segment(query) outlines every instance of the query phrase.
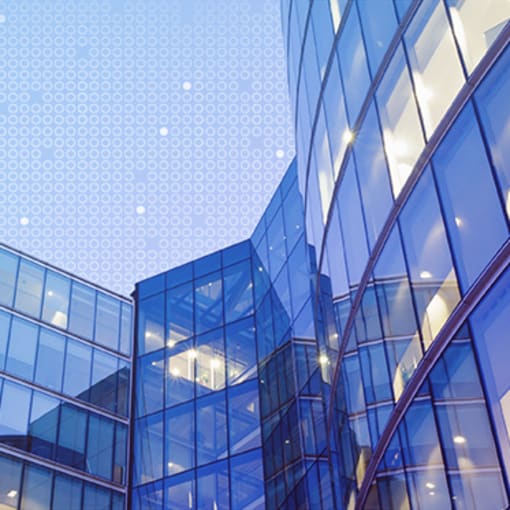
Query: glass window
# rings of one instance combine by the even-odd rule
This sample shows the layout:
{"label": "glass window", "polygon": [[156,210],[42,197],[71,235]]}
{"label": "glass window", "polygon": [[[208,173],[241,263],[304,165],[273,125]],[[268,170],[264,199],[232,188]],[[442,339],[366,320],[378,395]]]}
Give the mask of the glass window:
{"label": "glass window", "polygon": [[459,300],[459,296],[455,273],[452,264],[438,202],[430,172],[426,171],[415,188],[401,214],[400,221],[403,239],[408,261],[410,275],[412,279],[418,317],[425,346],[427,349],[449,316]]}
{"label": "glass window", "polygon": [[337,48],[342,75],[343,80],[345,84],[356,84],[356,86],[346,86],[345,90],[347,109],[352,126],[355,122],[360,110],[371,82],[359,21],[358,13],[356,8],[351,8],[348,14],[348,18],[342,32]]}
{"label": "glass window", "polygon": [[8,306],[12,306],[14,294],[14,290],[17,273],[18,263],[19,258],[15,255],[0,249],[0,303]]}
{"label": "glass window", "polygon": [[65,348],[65,337],[45,329],[41,328],[40,332],[37,359],[35,375],[35,382],[54,390],[61,391],[62,382]]}
{"label": "glass window", "polygon": [[362,200],[370,246],[373,247],[393,205],[388,173],[378,121],[373,102],[368,111],[361,129],[357,135],[354,150]]}
{"label": "glass window", "polygon": [[285,198],[282,210],[284,217],[286,239],[288,251],[290,251],[303,232],[304,213],[303,204],[303,199],[300,193],[296,181]]}
{"label": "glass window", "polygon": [[60,404],[59,400],[42,393],[35,391],[33,395],[29,429],[29,434],[31,438],[29,450],[36,455],[49,459],[54,459],[55,453],[55,447],[57,440],[58,421]]}
{"label": "glass window", "polygon": [[360,358],[362,370],[362,375],[364,384],[366,403],[369,404],[386,400],[392,399],[391,385],[389,380],[384,345],[381,343],[368,346],[364,348],[360,348]]}
{"label": "glass window", "polygon": [[110,510],[110,491],[104,488],[86,483],[84,487],[83,500],[83,505],[82,510]]}
{"label": "glass window", "polygon": [[164,398],[163,399],[164,383],[164,351],[163,350],[138,358],[137,371],[137,389],[135,395],[137,416],[141,416],[155,412],[163,408]]}
{"label": "glass window", "polygon": [[195,280],[195,319],[196,333],[198,334],[219,326],[223,323],[223,307],[222,284],[221,272],[216,272],[202,278]]}
{"label": "glass window", "polygon": [[14,446],[25,449],[25,443],[27,436],[28,421],[30,408],[31,390],[15,383],[5,380],[3,386],[1,397],[0,412],[0,437],[4,438],[1,442],[9,442],[9,436],[16,438],[17,435],[19,439],[14,439]]}
{"label": "glass window", "polygon": [[200,465],[226,457],[228,453],[227,446],[227,416],[225,398],[225,392],[218,392],[202,398],[196,401],[196,409],[197,416],[196,420],[197,464]]}
{"label": "glass window", "polygon": [[376,97],[383,130],[383,137],[390,173],[394,196],[397,197],[408,178],[424,146],[423,137],[408,70],[406,65],[402,49],[400,46],[394,55],[377,92]]}
{"label": "glass window", "polygon": [[286,250],[285,235],[283,221],[283,216],[281,208],[279,208],[267,230],[269,256],[270,274],[273,279],[276,277],[282,266],[286,261]]}
{"label": "glass window", "polygon": [[57,461],[64,464],[83,470],[86,470],[85,459],[85,451],[87,420],[87,412],[74,406],[67,404],[62,404],[60,410],[60,422],[57,453]]}
{"label": "glass window", "polygon": [[158,413],[136,421],[135,425],[134,456],[134,484],[138,485],[163,477],[163,433],[163,413]]}
{"label": "glass window", "polygon": [[346,256],[350,285],[353,286],[359,282],[365,268],[368,257],[368,249],[366,240],[365,229],[361,204],[353,159],[351,158],[345,172],[336,200],[339,205],[340,216]]}
{"label": "glass window", "polygon": [[94,414],[90,414],[89,421],[87,447],[87,455],[86,464],[88,472],[101,477],[110,479],[112,475],[113,452],[114,432],[114,423],[110,420]]}
{"label": "glass window", "polygon": [[117,376],[118,362],[117,358],[107,353],[94,349],[93,355],[92,372],[89,401],[94,404],[105,408],[114,412],[116,404],[116,393],[118,382]]}
{"label": "glass window", "polygon": [[[442,118],[465,81],[463,73],[447,18],[443,2],[438,0],[426,0],[415,15],[405,34],[405,38],[412,70],[415,88],[426,133],[429,138]],[[448,73],[443,72],[448,68]]]}
{"label": "glass window", "polygon": [[121,310],[121,323],[120,344],[119,348],[121,352],[129,355],[131,353],[132,327],[132,306],[126,303],[122,303]]}
{"label": "glass window", "polygon": [[443,510],[452,507],[450,496],[445,475],[443,469],[435,469],[429,466],[426,470],[412,472],[408,476],[408,483],[411,505],[411,509]]}
{"label": "glass window", "polygon": [[349,413],[352,414],[364,410],[365,405],[362,381],[361,372],[358,355],[354,355],[343,358],[343,371],[344,383],[347,399],[347,408]]}
{"label": "glass window", "polygon": [[210,392],[221,389],[225,387],[225,353],[222,327],[198,337],[197,336],[196,345],[197,371],[196,375],[197,387],[197,396]]}
{"label": "glass window", "polygon": [[38,265],[22,259],[20,263],[15,303],[15,308],[31,316],[39,317],[41,305],[42,291],[44,275],[44,269]]}
{"label": "glass window", "polygon": [[65,476],[66,475],[56,474],[53,495],[53,499],[52,510],[60,510],[65,508],[71,510],[81,509],[82,497],[82,488],[83,482],[78,479]]}
{"label": "glass window", "polygon": [[260,446],[261,444],[259,422],[260,424],[259,406],[258,381],[254,380],[238,386],[229,389],[228,397],[229,415],[229,428],[230,450],[231,454],[242,452]]}
{"label": "glass window", "polygon": [[6,370],[17,376],[21,377],[28,380],[32,380],[34,371],[35,357],[37,345],[38,327],[29,322],[13,316],[7,360]]}
{"label": "glass window", "polygon": [[221,266],[221,252],[217,251],[210,254],[204,257],[198,259],[193,262],[194,269],[194,273],[196,278],[210,273],[219,270]]}
{"label": "glass window", "polygon": [[0,370],[3,370],[6,358],[7,351],[7,347],[9,335],[10,317],[7,313],[0,311]]}
{"label": "glass window", "polygon": [[217,509],[230,510],[229,498],[230,492],[227,461],[212,464],[197,471],[197,499],[196,510],[206,510]]}
{"label": "glass window", "polygon": [[140,301],[138,308],[138,332],[137,336],[138,350],[138,354],[141,355],[162,348],[164,345],[165,332],[164,331],[164,292],[153,297]]}
{"label": "glass window", "polygon": [[167,350],[167,371],[165,375],[166,383],[166,406],[169,407],[192,399],[194,395],[195,375],[195,360],[197,356],[197,352],[193,347],[193,343],[191,339],[188,341],[180,343],[174,347]]}
{"label": "glass window", "polygon": [[69,279],[52,271],[47,269],[44,295],[42,317],[43,320],[56,326],[63,328],[67,328],[68,311],[69,303],[70,283]]}
{"label": "glass window", "polygon": [[92,339],[94,322],[95,291],[77,282],[72,281],[71,302],[69,325],[69,330],[74,333],[87,339]]}
{"label": "glass window", "polygon": [[196,503],[195,500],[195,488],[194,471],[171,477],[165,479],[166,497],[167,505],[171,505],[173,510],[189,510],[193,508]]}
{"label": "glass window", "polygon": [[118,343],[120,322],[120,302],[116,299],[110,296],[98,292],[97,297],[97,305],[95,331],[95,340],[96,342],[116,350],[118,349]]}
{"label": "glass window", "polygon": [[127,434],[127,426],[116,421],[115,444],[113,475],[113,481],[124,485],[126,476],[127,454],[128,435]]}
{"label": "glass window", "polygon": [[319,191],[321,202],[322,218],[324,223],[326,223],[334,188],[334,178],[329,145],[328,132],[326,128],[324,117],[324,109],[320,108],[317,120],[313,145],[314,166],[317,170],[317,175]]}
{"label": "glass window", "polygon": [[194,317],[193,300],[193,288],[190,282],[167,291],[166,296],[166,316],[168,332],[167,335],[167,343],[168,347],[172,348],[179,342],[191,337],[193,334],[193,321]]}
{"label": "glass window", "polygon": [[192,401],[190,403],[175,407],[166,411],[166,434],[165,446],[166,450],[165,457],[166,464],[165,471],[167,475],[172,475],[192,468],[195,464],[195,415]]}
{"label": "glass window", "polygon": [[226,326],[227,366],[228,381],[229,385],[239,384],[245,380],[257,377],[256,343],[255,340],[255,329],[253,317],[248,318]]}
{"label": "glass window", "polygon": [[0,505],[6,510],[16,510],[18,506],[22,467],[22,462],[4,456],[0,456],[0,471],[2,475],[0,478]]}
{"label": "glass window", "polygon": [[263,463],[262,455],[260,449],[238,456],[231,458],[231,480],[232,510],[244,510],[246,509],[261,510],[265,508],[264,487],[264,478],[262,469]]}
{"label": "glass window", "polygon": [[458,474],[449,474],[452,494],[452,499],[456,500],[456,507],[468,510],[476,510],[480,508],[508,508],[508,500],[506,494],[506,488],[499,471],[495,472],[470,472],[464,471]]}
{"label": "glass window", "polygon": [[505,0],[485,0],[481,3],[477,0],[446,0],[449,8],[455,34],[468,70],[471,73],[503,28],[510,15],[510,3]]}
{"label": "glass window", "polygon": [[504,197],[507,216],[510,218],[510,101],[508,101],[508,91],[510,87],[510,48],[507,48],[477,90],[475,96],[482,121],[483,128],[488,139],[493,163],[496,169],[500,187]]}
{"label": "glass window", "polygon": [[[459,117],[437,151],[433,160],[439,191],[455,253],[460,281],[466,290],[471,285],[508,236],[508,229],[493,181],[491,169],[487,158],[472,107],[468,105]],[[478,213],[483,209],[483,214]]]}
{"label": "glass window", "polygon": [[368,0],[356,2],[359,9],[364,38],[371,70],[374,76],[382,60],[395,33],[398,24],[393,4],[393,0],[379,0],[375,2]]}
{"label": "glass window", "polygon": [[88,400],[89,396],[90,378],[91,364],[92,348],[86,345],[68,338],[67,344],[63,391],[68,394],[84,400]]}
{"label": "glass window", "polygon": [[52,482],[52,472],[46,469],[27,464],[24,469],[23,484],[23,488],[21,498],[20,510],[49,510],[50,505]]}
{"label": "glass window", "polygon": [[251,277],[251,265],[248,260],[228,267],[223,270],[224,288],[225,314],[225,318],[226,322],[231,322],[248,315],[253,312],[253,285]]}

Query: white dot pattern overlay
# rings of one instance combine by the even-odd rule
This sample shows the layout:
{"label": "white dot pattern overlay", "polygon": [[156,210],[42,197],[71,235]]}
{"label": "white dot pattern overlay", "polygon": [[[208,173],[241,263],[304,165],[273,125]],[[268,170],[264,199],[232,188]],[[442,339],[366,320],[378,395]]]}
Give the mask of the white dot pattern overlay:
{"label": "white dot pattern overlay", "polygon": [[125,295],[132,291],[134,282],[248,237],[269,201],[294,154],[293,136],[278,0],[2,0],[0,8],[0,240],[55,265]]}

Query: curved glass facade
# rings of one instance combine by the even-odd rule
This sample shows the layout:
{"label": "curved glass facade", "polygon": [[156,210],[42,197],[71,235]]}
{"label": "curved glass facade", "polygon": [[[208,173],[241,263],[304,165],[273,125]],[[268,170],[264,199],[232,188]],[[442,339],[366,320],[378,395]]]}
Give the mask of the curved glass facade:
{"label": "curved glass facade", "polygon": [[[289,86],[294,107],[299,185],[304,195],[307,239],[317,266],[317,298],[314,302],[319,348],[328,355],[330,369],[322,380],[332,388],[328,401],[328,433],[337,508],[504,508],[508,505],[507,432],[505,422],[506,386],[493,381],[498,369],[483,347],[479,310],[504,283],[500,280],[509,260],[509,155],[510,110],[507,96],[510,89],[510,4],[504,1],[408,0],[336,0],[303,2],[282,0],[282,14],[289,66]],[[487,304],[485,309],[505,307],[502,293],[500,305]],[[493,500],[483,500],[487,488]],[[503,358],[508,351],[499,343]]]}

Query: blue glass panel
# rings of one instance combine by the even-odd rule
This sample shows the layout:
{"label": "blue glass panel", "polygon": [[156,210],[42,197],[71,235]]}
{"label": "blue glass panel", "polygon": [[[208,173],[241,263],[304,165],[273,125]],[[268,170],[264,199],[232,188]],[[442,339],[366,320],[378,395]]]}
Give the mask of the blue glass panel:
{"label": "blue glass panel", "polygon": [[143,281],[137,285],[138,295],[138,299],[140,300],[148,297],[154,295],[163,291],[165,286],[165,274],[160,274]]}
{"label": "blue glass panel", "polygon": [[55,447],[57,440],[58,421],[59,413],[60,401],[54,398],[39,392],[34,392],[30,417],[29,433],[31,440],[29,450],[36,455],[49,459],[53,459],[55,455]]}
{"label": "blue glass panel", "polygon": [[124,353],[129,355],[131,353],[132,333],[132,306],[126,303],[122,303],[121,312],[121,326],[120,341],[119,350]]}
{"label": "blue glass panel", "polygon": [[335,201],[333,213],[331,215],[329,228],[327,236],[326,246],[330,271],[331,284],[333,297],[339,297],[346,294],[349,289],[345,258],[345,253],[342,238],[338,206],[338,202]]}
{"label": "blue glass panel", "polygon": [[197,470],[197,497],[196,510],[206,510],[217,509],[230,510],[229,497],[230,492],[227,462],[223,462],[215,463],[201,469]]}
{"label": "blue glass panel", "polygon": [[162,485],[163,481],[159,481],[141,487],[134,491],[133,506],[132,510],[161,510],[163,508],[164,495]]}
{"label": "blue glass panel", "polygon": [[393,474],[388,476],[382,476],[377,478],[377,485],[382,508],[389,509],[410,510],[410,508],[407,491],[405,475],[401,474]]}
{"label": "blue glass panel", "polygon": [[164,309],[165,294],[162,293],[147,299],[143,300],[138,303],[138,331],[137,335],[138,353],[140,355],[162,348],[165,342]]}
{"label": "blue glass panel", "polygon": [[26,448],[25,442],[26,440],[30,407],[31,391],[27,388],[9,381],[5,380],[3,386],[1,397],[0,410],[0,436],[4,442],[10,442],[9,436],[14,442],[14,446],[21,448]]}
{"label": "blue glass panel", "polygon": [[0,370],[3,370],[6,358],[7,351],[7,347],[9,335],[10,317],[7,313],[0,311]]}
{"label": "blue glass panel", "polygon": [[115,441],[114,464],[112,480],[120,484],[125,483],[126,472],[127,468],[127,461],[126,463],[128,438],[126,425],[116,422]]}
{"label": "blue glass panel", "polygon": [[195,499],[195,488],[194,471],[190,472],[164,479],[165,481],[166,497],[167,507],[170,508],[170,504],[173,510],[188,510],[194,507]]}
{"label": "blue glass panel", "polygon": [[165,472],[169,475],[173,475],[182,471],[185,471],[195,466],[195,416],[193,403],[189,403],[180,406],[174,407],[166,412],[165,440],[166,453],[165,451]]}
{"label": "blue glass panel", "polygon": [[373,102],[368,111],[361,129],[357,135],[354,149],[364,213],[367,226],[367,231],[370,245],[373,246],[386,220],[393,203],[387,168],[379,126]]}
{"label": "blue glass panel", "polygon": [[53,473],[49,470],[31,465],[25,465],[23,480],[23,488],[21,496],[20,510],[45,510],[50,508],[50,504]]}
{"label": "blue glass panel", "polygon": [[163,454],[164,450],[163,443],[163,413],[157,413],[146,418],[138,420],[135,425],[134,456],[134,484],[138,485],[163,477]]}
{"label": "blue glass panel", "polygon": [[443,469],[435,469],[430,466],[427,470],[412,472],[408,477],[408,483],[411,505],[412,509],[417,508],[431,510],[443,510],[451,507],[451,501],[445,475]]}
{"label": "blue glass panel", "polygon": [[99,292],[97,295],[97,304],[95,330],[95,341],[112,349],[117,350],[118,348],[119,332],[120,328],[120,302],[112,297]]}
{"label": "blue glass panel", "polygon": [[143,357],[138,360],[137,369],[137,387],[135,396],[137,416],[142,416],[162,409],[164,400],[163,396],[164,368],[164,351],[162,350]]}
{"label": "blue glass panel", "polygon": [[296,182],[289,191],[289,193],[285,198],[282,210],[284,217],[286,240],[288,250],[291,250],[297,240],[303,231],[304,227],[304,217],[303,200]]}
{"label": "blue glass panel", "polygon": [[357,355],[344,358],[343,363],[343,370],[344,384],[346,388],[347,396],[347,407],[350,414],[364,410],[364,399],[361,372],[358,356]]}
{"label": "blue glass panel", "polygon": [[194,268],[194,273],[195,279],[205,275],[215,271],[219,270],[221,266],[221,253],[222,252],[218,251],[211,254],[196,260],[193,262]]}
{"label": "blue glass panel", "polygon": [[253,286],[251,274],[251,265],[249,261],[239,263],[228,267],[223,270],[224,288],[225,318],[226,322],[230,322],[246,316],[253,312]]}
{"label": "blue glass panel", "polygon": [[87,456],[86,461],[87,471],[95,475],[105,478],[111,478],[112,474],[113,453],[114,431],[114,424],[112,421],[97,415],[91,414],[89,418],[88,436],[87,443]]}
{"label": "blue glass panel", "polygon": [[[345,90],[347,109],[352,126],[356,120],[370,84],[370,78],[364,46],[360,27],[358,13],[356,8],[351,8],[348,14],[348,18],[339,41],[337,48],[340,65],[344,84],[356,84],[356,86],[346,86]],[[342,58],[343,55],[348,55],[350,58]]]}
{"label": "blue glass panel", "polygon": [[192,280],[193,276],[193,263],[189,263],[178,267],[171,270],[166,273],[166,287],[170,288]]}
{"label": "blue glass panel", "polygon": [[239,384],[245,380],[257,377],[256,342],[255,344],[255,329],[253,317],[248,318],[226,326],[227,371],[228,381],[229,385]]}
{"label": "blue glass panel", "polygon": [[0,303],[8,306],[12,306],[16,278],[19,258],[13,254],[0,249]]}
{"label": "blue glass panel", "polygon": [[71,283],[69,279],[52,271],[47,270],[43,301],[42,320],[62,328],[67,328],[68,313],[70,296],[70,287]]}
{"label": "blue glass panel", "polygon": [[260,449],[245,454],[233,457],[231,460],[231,482],[232,510],[244,510],[248,508],[254,510],[262,510],[265,508],[264,489],[264,479],[262,469],[262,457]]}
{"label": "blue glass panel", "polygon": [[110,491],[104,488],[97,486],[89,484],[85,484],[84,488],[83,497],[83,506],[81,510],[110,510]]}
{"label": "blue glass panel", "polygon": [[196,400],[197,425],[197,464],[200,465],[226,457],[228,453],[227,446],[227,415],[225,399],[225,392],[219,392]]}
{"label": "blue glass panel", "polygon": [[254,380],[238,386],[229,389],[228,396],[229,432],[230,450],[231,454],[237,453],[251,449],[260,446],[260,427],[258,382]]}
{"label": "blue glass panel", "polygon": [[484,130],[489,142],[492,159],[498,175],[500,187],[504,197],[507,216],[510,218],[510,103],[508,99],[508,91],[510,87],[510,48],[507,48],[482,83],[475,94],[476,101],[478,106]]}
{"label": "blue glass panel", "polygon": [[223,308],[222,285],[222,280],[220,271],[202,278],[195,280],[195,321],[196,333],[199,334],[208,330],[212,329],[221,325],[223,321]]}
{"label": "blue glass panel", "polygon": [[45,329],[40,330],[35,376],[35,382],[54,390],[60,391],[62,384],[65,347],[65,337]]}
{"label": "blue glass panel", "polygon": [[[508,230],[501,206],[499,202],[490,167],[478,128],[473,108],[469,104],[461,114],[435,154],[433,161],[446,220],[455,252],[460,282],[465,290],[470,286],[503,242],[507,239]],[[483,214],[478,213],[483,209]]]}
{"label": "blue glass panel", "polygon": [[193,336],[193,319],[194,315],[193,302],[193,288],[191,282],[174,288],[166,292],[166,305],[167,335],[167,346],[172,347],[179,342]]}
{"label": "blue glass panel", "polygon": [[194,395],[195,377],[195,361],[197,353],[193,346],[192,338],[190,340],[180,343],[174,347],[167,350],[167,369],[165,373],[166,387],[166,406],[169,407],[192,399]]}
{"label": "blue glass panel", "polygon": [[505,486],[503,485],[500,472],[471,472],[465,471],[460,474],[449,474],[452,497],[455,501],[456,508],[461,508],[471,510],[476,510],[480,508],[508,508],[508,499],[506,495]]}
{"label": "blue glass panel", "polygon": [[117,358],[107,353],[95,349],[93,353],[92,376],[89,398],[89,402],[114,412],[116,411],[116,402],[118,381],[117,376],[118,362]]}
{"label": "blue glass panel", "polygon": [[69,338],[67,342],[67,346],[64,377],[63,391],[68,394],[88,401],[90,382],[92,348],[89,346]]}
{"label": "blue glass panel", "polygon": [[412,2],[412,0],[394,0],[399,16],[400,20],[402,20]]}
{"label": "blue glass panel", "polygon": [[311,8],[311,26],[309,21],[308,33],[308,37],[311,36],[310,32],[313,28],[313,34],[315,38],[316,48],[321,80],[324,78],[325,71],[333,42],[334,34],[328,2],[322,2],[313,2]]}
{"label": "blue glass panel", "polygon": [[83,410],[67,404],[63,404],[60,409],[60,423],[58,441],[57,455],[56,460],[62,463],[82,470],[86,469],[85,460],[86,435],[87,421],[87,412]]}
{"label": "blue glass panel", "polygon": [[66,509],[75,510],[81,509],[82,499],[82,490],[83,482],[78,479],[65,476],[66,475],[56,474],[55,479],[53,494],[52,510]]}
{"label": "blue glass panel", "polygon": [[25,379],[32,380],[34,371],[35,357],[37,345],[38,329],[36,325],[13,316],[8,352],[7,357],[6,370],[17,376],[21,377]]}
{"label": "blue glass panel", "polygon": [[286,251],[285,236],[283,222],[283,216],[280,208],[276,213],[274,218],[267,231],[268,233],[268,247],[269,251],[270,273],[272,278],[275,278],[282,266],[286,260]]}
{"label": "blue glass panel", "polygon": [[228,266],[235,263],[250,257],[251,248],[251,244],[248,240],[240,243],[230,246],[222,250],[221,253],[223,266]]}
{"label": "blue glass panel", "polygon": [[223,334],[223,329],[219,328],[196,338],[196,358],[197,364],[196,366],[197,396],[221,389],[225,387],[225,373],[226,369],[225,362],[225,352]]}
{"label": "blue glass panel", "polygon": [[20,263],[16,293],[15,304],[15,308],[31,316],[39,317],[41,306],[44,272],[43,268],[33,263],[22,259]]}
{"label": "blue glass panel", "polygon": [[72,281],[70,317],[69,320],[69,330],[74,333],[87,339],[92,339],[94,322],[95,291],[77,282]]}
{"label": "blue glass panel", "polygon": [[392,399],[391,384],[388,375],[384,345],[381,343],[362,348],[360,348],[360,358],[362,369],[362,373],[364,384],[366,402],[369,404],[386,400]]}
{"label": "blue glass panel", "polygon": [[3,456],[0,456],[0,472],[2,475],[0,478],[0,505],[4,506],[5,510],[16,510],[18,506],[21,478],[22,468],[22,464],[20,461]]}
{"label": "blue glass panel", "polygon": [[288,261],[288,266],[292,304],[295,314],[301,310],[304,304],[311,294],[310,276],[310,272],[306,255],[306,245],[304,236],[303,235],[290,255]]}

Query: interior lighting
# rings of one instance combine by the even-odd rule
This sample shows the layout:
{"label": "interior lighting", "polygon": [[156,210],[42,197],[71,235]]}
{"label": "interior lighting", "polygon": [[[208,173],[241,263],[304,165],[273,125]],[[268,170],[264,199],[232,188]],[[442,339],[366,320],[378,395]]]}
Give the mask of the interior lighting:
{"label": "interior lighting", "polygon": [[343,142],[347,144],[351,144],[354,140],[354,133],[352,130],[348,129],[346,129],[343,134],[342,137]]}
{"label": "interior lighting", "polygon": [[17,491],[15,490],[11,490],[7,493],[7,497],[11,498],[15,498],[17,495]]}
{"label": "interior lighting", "polygon": [[428,482],[424,485],[429,489],[433,489],[435,488],[435,484],[431,483],[432,482]]}
{"label": "interior lighting", "polygon": [[464,436],[458,435],[456,436],[454,436],[453,440],[455,444],[464,444],[466,443],[466,439]]}
{"label": "interior lighting", "polygon": [[432,276],[432,274],[428,271],[425,270],[420,272],[420,277],[423,279],[430,279]]}

